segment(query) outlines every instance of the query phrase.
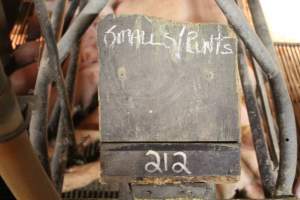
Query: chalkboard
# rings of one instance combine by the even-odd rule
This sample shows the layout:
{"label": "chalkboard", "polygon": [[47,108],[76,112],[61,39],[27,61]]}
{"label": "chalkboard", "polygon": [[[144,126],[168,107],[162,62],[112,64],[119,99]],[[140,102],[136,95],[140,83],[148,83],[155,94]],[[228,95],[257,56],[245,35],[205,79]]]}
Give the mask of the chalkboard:
{"label": "chalkboard", "polygon": [[239,123],[239,105],[237,87],[237,42],[234,34],[228,26],[220,24],[200,24],[178,23],[161,20],[156,18],[136,15],[128,16],[119,16],[109,15],[98,25],[98,43],[100,58],[100,77],[99,86],[101,146],[100,158],[103,178],[117,179],[122,178],[156,184],[157,180],[164,183],[173,183],[167,181],[172,180],[183,182],[196,182],[211,181],[220,183],[237,181],[240,174]]}
{"label": "chalkboard", "polygon": [[237,55],[236,38],[228,26],[220,24],[203,24],[177,23],[169,21],[160,20],[156,18],[135,15],[117,17],[109,14],[98,26],[98,42],[100,58],[100,78],[99,87],[101,115],[100,125],[102,142],[213,142],[217,141],[230,142],[239,142],[239,119],[237,85]]}
{"label": "chalkboard", "polygon": [[107,177],[111,177],[115,176],[122,177],[130,177],[134,179],[147,178],[173,178],[177,180],[197,182],[208,181],[206,180],[217,182],[231,182],[239,180],[240,170],[240,153],[238,144],[217,144],[195,143],[125,143],[103,143],[101,146],[101,160],[102,176]]}

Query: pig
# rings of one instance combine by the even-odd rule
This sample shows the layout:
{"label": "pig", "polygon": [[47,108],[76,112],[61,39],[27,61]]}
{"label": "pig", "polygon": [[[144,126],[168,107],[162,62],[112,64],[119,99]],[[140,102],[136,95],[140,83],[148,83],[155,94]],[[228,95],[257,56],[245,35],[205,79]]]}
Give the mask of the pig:
{"label": "pig", "polygon": [[32,63],[23,67],[23,68],[16,71],[12,73],[9,77],[11,84],[12,88],[17,95],[26,95],[33,92],[34,86],[35,86],[37,71],[38,73],[38,65],[35,61],[34,63]]}
{"label": "pig", "polygon": [[39,38],[40,36],[41,38],[41,32],[39,23],[38,19],[36,15],[33,15],[28,18],[28,24],[27,37],[27,41],[33,41]]}
{"label": "pig", "polygon": [[40,49],[40,42],[36,41],[31,41],[26,43],[16,48],[12,54],[12,56],[14,60],[14,62],[17,67],[21,67],[38,61]]}

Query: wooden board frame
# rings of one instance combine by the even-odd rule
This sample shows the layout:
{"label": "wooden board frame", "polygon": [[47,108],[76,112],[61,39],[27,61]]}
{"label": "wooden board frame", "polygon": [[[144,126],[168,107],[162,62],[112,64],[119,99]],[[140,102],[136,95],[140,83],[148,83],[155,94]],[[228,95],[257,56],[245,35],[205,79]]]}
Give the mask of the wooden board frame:
{"label": "wooden board frame", "polygon": [[135,15],[117,17],[110,15],[100,22],[98,29],[98,42],[100,58],[100,72],[99,93],[101,118],[100,122],[101,138],[103,142],[235,142],[239,142],[239,104],[237,84],[237,52],[236,45],[237,41],[234,34],[228,26],[221,24],[200,24],[178,23],[162,20],[155,18]]}
{"label": "wooden board frame", "polygon": [[101,148],[101,155],[100,155],[102,174],[103,177],[118,177],[127,178],[130,182],[134,180],[151,183],[171,183],[175,181],[190,182],[234,182],[238,180],[240,175],[240,155],[239,144],[234,144],[178,143],[120,143],[102,143]]}

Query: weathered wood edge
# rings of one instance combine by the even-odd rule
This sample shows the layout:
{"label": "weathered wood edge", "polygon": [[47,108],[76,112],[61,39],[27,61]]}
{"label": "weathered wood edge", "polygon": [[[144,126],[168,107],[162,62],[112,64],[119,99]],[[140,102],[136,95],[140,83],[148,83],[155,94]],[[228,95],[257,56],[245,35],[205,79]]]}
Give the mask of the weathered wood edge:
{"label": "weathered wood edge", "polygon": [[[129,182],[140,184],[158,184],[178,183],[178,184],[186,182],[186,183],[197,182],[202,182],[225,183],[231,183],[239,181],[240,175],[240,170],[239,157],[236,162],[232,163],[232,166],[237,165],[232,169],[236,172],[229,174],[212,175],[205,176],[207,175],[183,176],[169,176],[159,177],[155,176],[139,177],[119,176],[105,175],[102,170],[100,176],[103,180],[122,180],[124,179]],[[162,151],[165,149],[159,149],[166,145],[166,152],[171,151],[176,151],[176,147],[182,145],[190,144],[193,147],[185,149],[177,149],[180,151],[193,151],[194,149],[201,148],[197,150],[206,151],[212,151],[216,150],[216,152],[221,151],[223,147],[225,151],[229,151],[236,152],[237,156],[241,155],[240,154],[239,149],[240,143],[177,143],[144,143],[103,143],[101,150],[102,154],[111,149],[114,153],[125,151],[144,151],[150,147],[154,147],[153,150],[158,150]],[[104,170],[103,163],[108,163],[104,160],[104,156],[100,156],[100,161],[101,169]],[[134,145],[142,145],[142,148],[135,149],[129,146]]]}
{"label": "weathered wood edge", "polygon": [[138,180],[137,180],[133,178],[120,176],[99,176],[101,177],[100,181],[104,183],[113,182],[118,182],[121,180],[135,184],[146,185],[152,184],[156,185],[173,184],[195,183],[200,182],[211,183],[218,184],[222,184],[227,183],[225,184],[235,183],[239,181],[240,180],[240,176],[209,176],[189,177],[182,177],[162,178],[145,178]]}

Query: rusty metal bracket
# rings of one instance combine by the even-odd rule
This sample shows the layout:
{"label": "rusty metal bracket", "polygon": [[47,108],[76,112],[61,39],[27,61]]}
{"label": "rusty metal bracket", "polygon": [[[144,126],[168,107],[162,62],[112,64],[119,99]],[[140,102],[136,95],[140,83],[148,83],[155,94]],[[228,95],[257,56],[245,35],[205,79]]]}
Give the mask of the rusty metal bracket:
{"label": "rusty metal bracket", "polygon": [[280,158],[279,171],[277,180],[276,193],[277,196],[285,196],[292,195],[293,182],[296,174],[297,158],[297,139],[296,126],[293,108],[288,92],[287,87],[281,74],[277,63],[260,39],[251,28],[242,12],[233,0],[216,0],[216,2],[225,15],[237,34],[240,36],[247,47],[249,49],[260,65],[262,69],[266,74],[269,80],[273,95],[276,109],[278,123],[280,131]]}
{"label": "rusty metal bracket", "polygon": [[[274,122],[269,102],[266,90],[265,83],[265,78],[264,78],[259,65],[253,57],[254,70],[257,81],[258,88],[262,102],[262,106],[269,132],[268,133],[271,141],[270,148],[271,159],[272,158],[275,169],[273,170],[277,170],[279,162],[279,149],[278,132],[278,128],[276,123]],[[262,8],[260,4],[260,0],[248,0],[248,3],[252,18],[255,30],[257,34],[260,38],[268,50],[275,60],[279,65],[273,44],[267,24],[264,15]]]}
{"label": "rusty metal bracket", "polygon": [[239,53],[238,59],[240,76],[245,98],[249,119],[253,137],[252,136],[254,145],[260,173],[262,183],[265,195],[267,198],[271,197],[274,191],[275,187],[275,177],[272,169],[273,169],[266,141],[265,140],[262,126],[258,108],[257,102],[254,91],[249,74],[245,56],[246,54],[244,49],[241,43],[239,41]]}

